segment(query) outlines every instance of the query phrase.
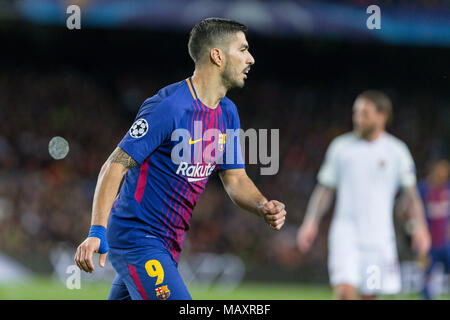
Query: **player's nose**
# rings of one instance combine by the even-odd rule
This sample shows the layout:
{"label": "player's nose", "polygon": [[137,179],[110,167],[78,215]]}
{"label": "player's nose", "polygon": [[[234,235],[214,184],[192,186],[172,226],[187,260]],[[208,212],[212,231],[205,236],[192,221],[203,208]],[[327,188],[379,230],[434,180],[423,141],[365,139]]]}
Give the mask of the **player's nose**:
{"label": "player's nose", "polygon": [[255,60],[253,56],[249,53],[248,54],[249,56],[247,60],[247,64],[249,65],[253,65],[255,62]]}

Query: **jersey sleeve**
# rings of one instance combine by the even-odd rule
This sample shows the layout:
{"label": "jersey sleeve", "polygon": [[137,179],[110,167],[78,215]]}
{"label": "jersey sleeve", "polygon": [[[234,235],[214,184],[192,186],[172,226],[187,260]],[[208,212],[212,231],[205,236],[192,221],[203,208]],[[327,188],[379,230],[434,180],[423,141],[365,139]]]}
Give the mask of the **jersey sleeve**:
{"label": "jersey sleeve", "polygon": [[338,181],[338,143],[335,139],[330,145],[327,150],[324,161],[319,171],[317,178],[320,184],[326,187],[332,188],[336,188]]}
{"label": "jersey sleeve", "polygon": [[416,185],[416,171],[414,162],[411,153],[406,145],[402,144],[399,149],[398,168],[399,168],[398,172],[399,176],[399,183],[401,187],[408,187]]}
{"label": "jersey sleeve", "polygon": [[223,153],[222,161],[216,166],[217,170],[240,169],[245,167],[244,161],[242,155],[240,140],[239,136],[240,128],[240,121],[237,109],[233,104],[232,112],[231,127],[226,129],[232,129],[232,133],[230,130],[227,130],[226,134],[224,154]]}
{"label": "jersey sleeve", "polygon": [[166,140],[169,139],[174,127],[174,116],[169,104],[165,100],[157,102],[144,102],[134,122],[129,130],[118,145],[122,149],[140,164],[155,150]]}

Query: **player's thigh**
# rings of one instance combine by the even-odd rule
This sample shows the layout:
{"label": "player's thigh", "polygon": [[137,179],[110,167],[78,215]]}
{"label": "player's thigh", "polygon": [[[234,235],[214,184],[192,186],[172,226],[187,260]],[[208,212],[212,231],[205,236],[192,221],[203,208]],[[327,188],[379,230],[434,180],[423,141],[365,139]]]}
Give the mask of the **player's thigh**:
{"label": "player's thigh", "polygon": [[112,283],[110,292],[108,296],[108,300],[131,300],[131,296],[130,295],[127,287],[125,283],[119,274],[117,274]]}
{"label": "player's thigh", "polygon": [[385,243],[387,244],[363,249],[360,250],[360,261],[362,281],[359,289],[362,294],[368,296],[383,294],[397,294],[401,288],[401,279],[396,247],[395,243]]}
{"label": "player's thigh", "polygon": [[333,287],[340,285],[350,285],[354,287],[358,287],[361,281],[361,275],[359,274],[360,268],[360,264],[356,240],[352,235],[352,231],[348,230],[348,228],[344,226],[336,226],[330,231],[328,246],[328,269],[330,282]]}
{"label": "player's thigh", "polygon": [[343,255],[339,254],[340,250],[332,249],[329,251],[328,272],[329,272],[330,284],[334,287],[341,285],[351,286],[355,287],[359,287],[361,280],[361,276],[359,273],[359,265],[358,258],[355,253],[347,251],[343,252]]}
{"label": "player's thigh", "polygon": [[163,248],[149,247],[145,247],[130,251],[127,255],[128,271],[135,287],[143,299],[176,300],[190,300],[191,297],[179,273],[176,263],[168,251]]}
{"label": "player's thigh", "polygon": [[108,255],[108,258],[118,275],[115,279],[116,283],[113,282],[114,287],[112,286],[110,294],[108,298],[112,300],[120,299],[123,288],[120,284],[124,284],[126,288],[131,299],[135,300],[148,299],[146,293],[139,288],[136,284],[133,278],[134,274],[130,273],[129,264],[127,260],[127,256],[128,250],[115,248],[110,248]]}

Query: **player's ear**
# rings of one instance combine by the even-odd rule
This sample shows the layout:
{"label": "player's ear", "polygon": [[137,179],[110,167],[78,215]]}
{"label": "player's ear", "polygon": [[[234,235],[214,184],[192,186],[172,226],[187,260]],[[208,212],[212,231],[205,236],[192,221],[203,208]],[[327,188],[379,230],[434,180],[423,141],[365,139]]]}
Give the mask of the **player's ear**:
{"label": "player's ear", "polygon": [[211,62],[219,67],[220,67],[224,64],[224,60],[225,56],[224,57],[224,52],[218,48],[212,48],[210,52],[210,58]]}
{"label": "player's ear", "polygon": [[385,126],[386,127],[389,123],[389,113],[385,111],[381,111],[379,112],[383,126]]}

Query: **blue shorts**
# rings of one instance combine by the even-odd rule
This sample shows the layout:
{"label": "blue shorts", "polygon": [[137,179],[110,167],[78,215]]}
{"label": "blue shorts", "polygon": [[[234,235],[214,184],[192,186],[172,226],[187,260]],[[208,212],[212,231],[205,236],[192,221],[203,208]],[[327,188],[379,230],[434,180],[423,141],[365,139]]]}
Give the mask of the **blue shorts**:
{"label": "blue shorts", "polygon": [[446,273],[450,273],[450,244],[448,244],[441,248],[431,248],[429,254],[431,262],[426,272],[426,274],[431,274],[432,271],[437,263],[442,263],[444,267],[444,269]]}
{"label": "blue shorts", "polygon": [[126,249],[110,248],[108,255],[112,265],[116,271],[117,275],[114,280],[108,298],[110,300],[190,300],[192,299],[178,271],[178,265],[173,259],[169,251],[160,244],[155,242],[155,245]]}

